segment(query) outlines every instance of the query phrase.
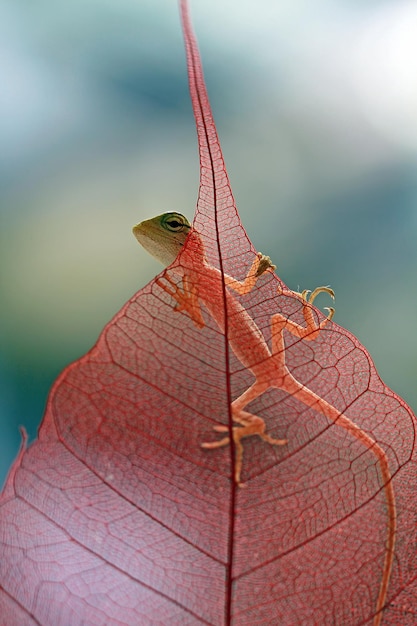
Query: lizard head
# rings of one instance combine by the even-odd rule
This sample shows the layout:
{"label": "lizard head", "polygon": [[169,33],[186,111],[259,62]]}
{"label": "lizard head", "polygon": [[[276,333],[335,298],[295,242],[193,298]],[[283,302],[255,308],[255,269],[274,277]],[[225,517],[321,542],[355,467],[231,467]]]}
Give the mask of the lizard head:
{"label": "lizard head", "polygon": [[153,256],[167,266],[173,262],[181,250],[191,229],[191,225],[183,215],[175,212],[169,212],[144,221],[139,223],[133,227],[133,234],[142,246]]}

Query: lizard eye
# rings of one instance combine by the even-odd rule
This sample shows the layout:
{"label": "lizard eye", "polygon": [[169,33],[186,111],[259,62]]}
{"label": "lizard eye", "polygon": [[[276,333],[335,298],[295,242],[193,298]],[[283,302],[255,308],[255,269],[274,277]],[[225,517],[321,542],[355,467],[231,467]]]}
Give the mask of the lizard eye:
{"label": "lizard eye", "polygon": [[176,231],[182,229],[183,225],[181,222],[174,219],[168,222],[167,223],[168,228],[169,228]]}
{"label": "lizard eye", "polygon": [[187,230],[190,228],[190,224],[186,218],[180,214],[173,213],[169,213],[163,216],[162,225],[168,230],[172,232],[182,232],[184,229]]}

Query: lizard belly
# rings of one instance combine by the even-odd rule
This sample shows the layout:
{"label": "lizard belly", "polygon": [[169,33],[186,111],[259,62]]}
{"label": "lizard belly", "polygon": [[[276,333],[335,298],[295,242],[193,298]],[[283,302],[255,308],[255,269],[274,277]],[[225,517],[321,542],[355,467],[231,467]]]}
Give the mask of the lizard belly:
{"label": "lizard belly", "polygon": [[[246,367],[250,369],[268,360],[272,356],[260,330],[244,308],[230,292],[226,290],[228,342],[234,353],[241,363]],[[225,313],[222,303],[222,294],[217,299],[206,297],[204,290],[199,289],[199,294],[205,305],[221,330],[225,332]]]}

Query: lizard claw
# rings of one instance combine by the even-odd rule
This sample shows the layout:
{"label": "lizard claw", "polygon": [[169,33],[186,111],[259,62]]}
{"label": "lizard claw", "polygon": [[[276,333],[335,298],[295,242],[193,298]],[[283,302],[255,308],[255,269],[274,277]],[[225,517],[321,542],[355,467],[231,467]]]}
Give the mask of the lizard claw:
{"label": "lizard claw", "polygon": [[200,444],[202,448],[209,449],[214,449],[228,445],[230,442],[230,437],[226,437],[218,441],[208,442],[204,442]]}
{"label": "lizard claw", "polygon": [[328,315],[326,319],[328,321],[330,321],[333,317],[335,313],[335,308],[333,307],[324,307],[324,309],[328,311]]}

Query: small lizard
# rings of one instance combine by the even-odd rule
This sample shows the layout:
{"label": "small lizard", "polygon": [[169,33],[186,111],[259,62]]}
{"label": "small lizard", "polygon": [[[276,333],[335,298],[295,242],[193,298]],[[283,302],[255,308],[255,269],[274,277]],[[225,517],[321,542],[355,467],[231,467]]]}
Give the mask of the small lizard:
{"label": "small lizard", "polygon": [[[272,319],[272,354],[258,326],[228,289],[243,295],[251,291],[262,273],[276,269],[268,256],[257,253],[244,281],[240,282],[228,275],[224,275],[224,281],[228,288],[225,293],[228,316],[228,337],[231,348],[237,357],[255,376],[254,384],[231,404],[233,421],[240,425],[233,428],[233,437],[236,450],[236,459],[234,477],[237,484],[241,485],[241,476],[243,457],[242,438],[257,435],[271,445],[283,445],[288,442],[284,439],[274,439],[265,432],[266,426],[263,419],[244,410],[246,405],[271,387],[285,389],[303,402],[328,416],[334,421],[341,417],[338,411],[296,380],[289,371],[285,363],[284,328],[300,338],[310,341],[316,338],[321,330],[334,315],[334,309],[330,307],[328,316],[317,326],[310,305],[319,293],[326,292],[334,299],[334,292],[328,287],[319,287],[311,293],[306,290],[301,293],[287,291],[302,301],[306,327],[301,326],[279,314],[275,314]],[[223,300],[222,277],[220,270],[210,265],[205,257],[202,239],[182,214],[170,212],[135,225],[132,232],[146,250],[166,265],[170,265],[181,251],[182,290],[167,273],[155,282],[176,301],[175,311],[187,313],[198,327],[202,328],[204,324],[200,301],[205,305],[220,328],[224,331],[225,327],[224,307],[219,305]],[[230,443],[229,435],[218,441],[201,443],[203,448],[210,449],[221,447]],[[218,432],[228,432],[229,428],[223,425],[213,427]],[[188,237],[188,246],[183,248]],[[353,429],[358,429],[349,421]]]}
{"label": "small lizard", "polygon": [[[280,289],[279,294],[291,295],[302,302],[305,328],[277,312],[271,316],[271,351],[257,325],[230,290],[242,295],[249,293],[255,286],[260,275],[275,268],[268,257],[260,253],[256,255],[245,279],[241,282],[225,274],[208,262],[201,236],[180,213],[170,212],[142,222],[133,227],[133,233],[142,246],[165,265],[170,265],[181,252],[180,265],[172,270],[182,272],[182,289],[170,276],[168,272],[156,280],[157,284],[176,301],[175,310],[189,315],[197,327],[202,328],[205,324],[201,309],[202,302],[221,330],[225,330],[225,311],[227,310],[227,328],[229,345],[242,364],[253,373],[255,380],[249,388],[231,403],[232,420],[239,425],[232,428],[235,453],[234,481],[240,486],[243,457],[242,438],[256,435],[273,446],[287,444],[285,439],[275,439],[266,433],[265,420],[244,410],[245,406],[271,388],[282,389],[307,406],[315,410],[349,433],[361,443],[374,455],[380,470],[387,507],[387,538],[382,578],[376,608],[374,626],[380,623],[393,564],[396,532],[396,506],[391,474],[386,453],[376,441],[349,418],[295,378],[286,365],[285,352],[284,329],[302,340],[313,341],[334,315],[334,308],[328,308],[328,316],[317,325],[311,306],[318,294],[324,292],[334,298],[334,292],[328,287],[318,287],[312,292],[306,290],[301,293]],[[213,449],[230,444],[230,435],[218,441],[201,443],[202,448]],[[229,433],[231,429],[223,424],[213,427],[216,432]],[[226,297],[225,306],[220,306]]]}

